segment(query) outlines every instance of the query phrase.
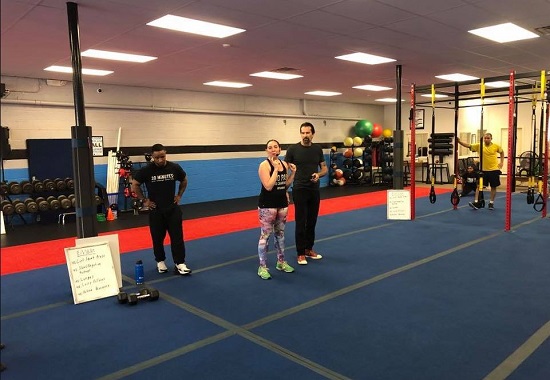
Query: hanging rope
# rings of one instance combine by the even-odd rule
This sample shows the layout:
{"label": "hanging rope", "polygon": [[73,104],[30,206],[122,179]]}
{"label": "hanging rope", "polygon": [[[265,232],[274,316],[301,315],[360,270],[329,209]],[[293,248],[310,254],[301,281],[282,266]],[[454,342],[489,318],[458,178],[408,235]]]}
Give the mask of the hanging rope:
{"label": "hanging rope", "polygon": [[532,106],[532,119],[531,130],[533,138],[531,146],[531,153],[529,159],[529,173],[527,195],[527,204],[533,204],[535,200],[535,183],[536,185],[535,176],[535,161],[536,139],[537,130],[536,119],[536,103],[537,101],[536,96],[536,92],[537,88],[536,85],[533,89]]}
{"label": "hanging rope", "polygon": [[[437,199],[434,186],[436,173],[435,166],[435,149],[432,149],[432,161],[431,182],[431,186],[429,195],[429,199],[430,203],[434,204]],[[432,109],[431,128],[431,132],[432,140],[435,139],[435,88],[433,83],[431,86],[431,99]],[[433,147],[433,142],[432,145]]]}

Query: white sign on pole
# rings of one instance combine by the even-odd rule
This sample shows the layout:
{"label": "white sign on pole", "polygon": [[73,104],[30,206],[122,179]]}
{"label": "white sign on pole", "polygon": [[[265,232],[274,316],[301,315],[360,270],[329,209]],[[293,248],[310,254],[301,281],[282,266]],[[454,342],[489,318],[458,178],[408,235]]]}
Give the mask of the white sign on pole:
{"label": "white sign on pole", "polygon": [[409,190],[387,190],[387,219],[392,220],[411,220],[411,195]]}

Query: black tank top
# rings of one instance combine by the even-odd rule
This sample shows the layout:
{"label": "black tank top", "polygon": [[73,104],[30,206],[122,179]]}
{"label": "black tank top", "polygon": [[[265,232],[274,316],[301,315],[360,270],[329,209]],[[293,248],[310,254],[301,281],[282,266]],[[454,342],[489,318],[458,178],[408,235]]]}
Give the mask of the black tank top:
{"label": "black tank top", "polygon": [[[286,195],[286,190],[287,170],[283,162],[283,168],[278,173],[276,181],[271,191],[268,191],[262,184],[258,205],[261,208],[281,208],[288,207],[288,203]],[[272,175],[275,169],[272,163],[268,160],[267,160],[270,166],[270,176]]]}

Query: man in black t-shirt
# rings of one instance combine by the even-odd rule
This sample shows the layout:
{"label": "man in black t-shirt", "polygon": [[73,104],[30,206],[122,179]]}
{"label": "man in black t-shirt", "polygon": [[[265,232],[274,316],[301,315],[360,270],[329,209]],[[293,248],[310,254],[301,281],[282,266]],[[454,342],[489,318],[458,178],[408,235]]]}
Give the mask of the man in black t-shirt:
{"label": "man in black t-shirt", "polygon": [[297,253],[297,261],[299,265],[307,265],[307,258],[317,260],[323,257],[312,249],[315,241],[315,229],[319,211],[320,203],[319,180],[328,172],[322,149],[319,145],[312,143],[313,138],[315,133],[315,129],[312,123],[306,122],[300,126],[301,142],[290,146],[286,152],[285,161],[296,165],[296,172],[293,187],[292,194],[295,207],[295,237]]}
{"label": "man in black t-shirt", "polygon": [[[164,239],[167,231],[170,237],[172,255],[176,271],[183,276],[192,272],[185,263],[186,252],[183,237],[182,212],[179,203],[188,183],[186,174],[179,164],[166,160],[166,150],[162,144],[155,144],[152,148],[152,162],[135,173],[132,183],[132,189],[138,198],[143,201],[143,206],[149,207],[149,224],[153,245],[153,250],[159,273],[164,273],[168,271],[165,261]],[[147,189],[148,197],[143,196],[140,185],[144,183]],[[176,182],[179,182],[178,190],[175,195]]]}

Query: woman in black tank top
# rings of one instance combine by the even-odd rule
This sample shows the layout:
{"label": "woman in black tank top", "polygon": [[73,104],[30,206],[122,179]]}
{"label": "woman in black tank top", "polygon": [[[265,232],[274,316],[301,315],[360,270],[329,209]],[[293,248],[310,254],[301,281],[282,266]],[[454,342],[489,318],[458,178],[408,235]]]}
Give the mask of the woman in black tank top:
{"label": "woman in black tank top", "polygon": [[293,164],[289,164],[279,159],[280,150],[280,144],[275,140],[269,140],[266,145],[267,159],[259,165],[258,173],[261,183],[261,188],[258,205],[261,232],[258,247],[258,252],[260,264],[258,271],[258,275],[263,279],[270,279],[271,276],[267,267],[267,255],[269,244],[269,238],[273,233],[274,237],[275,247],[277,251],[277,262],[276,269],[288,273],[295,271],[284,259],[284,231],[288,210],[289,197],[286,190],[293,181],[296,168]]}

